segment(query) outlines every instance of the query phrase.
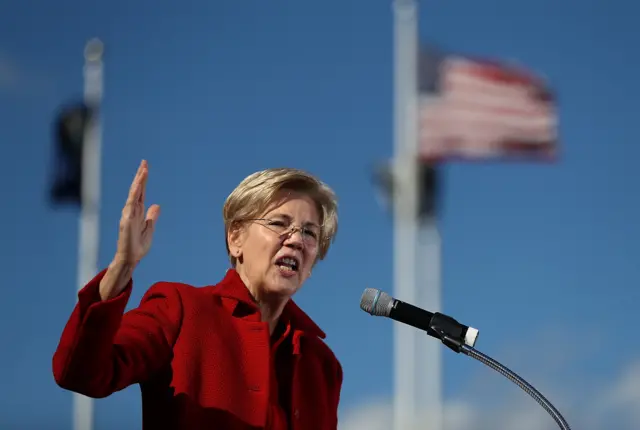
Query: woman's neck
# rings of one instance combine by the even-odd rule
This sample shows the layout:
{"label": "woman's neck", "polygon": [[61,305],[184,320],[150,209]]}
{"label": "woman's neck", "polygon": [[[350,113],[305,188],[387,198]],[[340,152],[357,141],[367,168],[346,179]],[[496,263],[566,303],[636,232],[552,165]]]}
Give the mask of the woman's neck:
{"label": "woman's neck", "polygon": [[283,299],[283,297],[272,297],[269,295],[264,293],[264,291],[258,283],[252,281],[241,267],[237,267],[236,271],[240,277],[259,309],[261,317],[261,321],[268,323],[270,335],[272,334],[276,327],[280,317],[288,300],[287,298]]}

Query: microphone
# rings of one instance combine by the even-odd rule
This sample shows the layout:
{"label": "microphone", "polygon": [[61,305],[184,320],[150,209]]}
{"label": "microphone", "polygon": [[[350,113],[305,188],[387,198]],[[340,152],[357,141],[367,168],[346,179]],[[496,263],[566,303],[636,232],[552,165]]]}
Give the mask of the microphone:
{"label": "microphone", "polygon": [[388,317],[394,320],[424,331],[429,335],[440,340],[447,346],[457,352],[461,352],[463,345],[473,348],[480,332],[476,329],[462,324],[450,317],[441,313],[433,313],[401,301],[378,289],[366,288],[363,293],[360,305],[361,309],[374,316]]}
{"label": "microphone", "polygon": [[473,348],[480,333],[477,329],[463,325],[449,316],[439,313],[433,313],[396,299],[383,291],[367,287],[362,294],[360,306],[363,311],[375,316],[384,316],[427,332],[427,334],[441,340],[445,345],[454,351],[471,357],[501,374],[514,383],[529,395],[548,412],[562,430],[571,430],[569,425],[561,414],[540,392],[518,375],[497,361]]}

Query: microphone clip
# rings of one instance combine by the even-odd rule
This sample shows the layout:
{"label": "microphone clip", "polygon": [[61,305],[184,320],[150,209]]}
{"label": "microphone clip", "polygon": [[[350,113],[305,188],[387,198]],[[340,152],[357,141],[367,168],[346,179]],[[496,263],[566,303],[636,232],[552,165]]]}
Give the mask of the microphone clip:
{"label": "microphone clip", "polygon": [[431,319],[428,330],[429,334],[438,338],[442,341],[443,344],[455,352],[460,353],[465,345],[466,327],[461,324],[453,318],[441,313],[436,312]]}

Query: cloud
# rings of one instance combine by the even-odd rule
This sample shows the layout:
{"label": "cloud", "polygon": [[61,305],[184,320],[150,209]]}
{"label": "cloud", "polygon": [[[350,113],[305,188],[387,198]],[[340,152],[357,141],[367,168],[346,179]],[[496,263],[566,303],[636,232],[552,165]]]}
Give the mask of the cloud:
{"label": "cloud", "polygon": [[[637,430],[640,426],[640,359],[629,365],[608,385],[593,388],[587,398],[583,400],[578,393],[572,398],[559,398],[542,392],[561,412],[572,428],[584,430],[598,430],[612,428],[619,430]],[[514,385],[511,396],[501,398],[501,407],[485,408],[478,399],[464,398],[446,400],[444,406],[444,430],[550,430],[558,428],[552,418],[532,399]],[[339,430],[392,430],[392,406],[390,401],[372,400],[350,410],[341,415]],[[429,414],[425,413],[420,419],[414,430],[429,430]],[[570,405],[565,410],[559,405]],[[496,373],[495,378],[501,377]]]}
{"label": "cloud", "polygon": [[602,395],[601,400],[593,405],[593,414],[598,418],[603,418],[609,420],[618,417],[622,420],[625,428],[632,428],[636,429],[640,428],[640,359],[625,368],[618,376],[614,383],[602,390]]}
{"label": "cloud", "polygon": [[[387,401],[373,401],[349,411],[340,419],[339,430],[392,430],[392,405]],[[477,417],[477,413],[472,406],[466,403],[457,401],[453,401],[446,404],[444,413],[445,417],[445,430],[475,430],[474,423]],[[419,422],[414,429],[406,429],[409,430],[431,430],[429,426],[428,412],[424,416],[419,418]]]}
{"label": "cloud", "polygon": [[[585,339],[576,339],[576,331],[560,330],[556,327],[540,332],[518,345],[511,344],[503,351],[498,351],[494,356],[506,364],[519,363],[511,369],[522,375],[540,391],[558,408],[572,428],[584,430],[614,429],[619,430],[636,430],[640,428],[640,358],[631,361],[618,372],[606,377],[606,370],[593,375],[583,369],[601,367],[604,337],[591,330]],[[559,428],[550,415],[530,397],[507,379],[484,366],[473,369],[463,391],[444,401],[444,430],[551,430]],[[370,399],[357,406],[341,412],[339,430],[392,430],[392,405],[390,399]],[[406,430],[429,430],[429,413],[425,412],[414,429]],[[567,333],[573,333],[575,342],[566,342]],[[533,349],[536,345],[541,349],[537,351]]]}

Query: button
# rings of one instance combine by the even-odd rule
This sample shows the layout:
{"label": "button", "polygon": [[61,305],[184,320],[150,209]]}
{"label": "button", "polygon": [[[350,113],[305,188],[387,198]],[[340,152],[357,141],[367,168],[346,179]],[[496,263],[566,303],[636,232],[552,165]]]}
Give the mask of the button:
{"label": "button", "polygon": [[294,417],[297,421],[299,418],[299,411],[300,410],[296,409],[294,411]]}

